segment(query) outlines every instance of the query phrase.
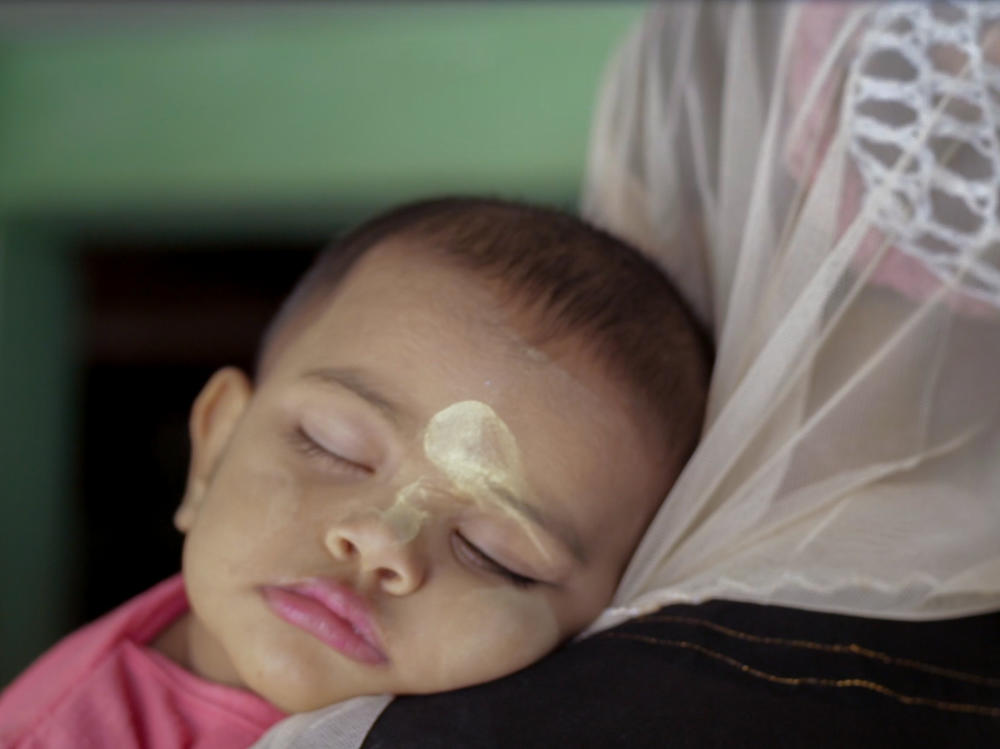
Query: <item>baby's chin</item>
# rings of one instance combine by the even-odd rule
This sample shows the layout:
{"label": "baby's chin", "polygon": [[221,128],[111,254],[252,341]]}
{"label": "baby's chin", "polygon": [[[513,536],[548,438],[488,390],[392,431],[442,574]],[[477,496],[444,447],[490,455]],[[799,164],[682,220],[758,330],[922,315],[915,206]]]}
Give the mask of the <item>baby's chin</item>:
{"label": "baby's chin", "polygon": [[379,694],[385,691],[373,685],[366,689],[345,675],[338,680],[332,672],[322,675],[295,666],[282,667],[276,658],[269,663],[259,666],[243,677],[246,687],[279,709],[290,714],[308,712],[319,709],[360,696]]}

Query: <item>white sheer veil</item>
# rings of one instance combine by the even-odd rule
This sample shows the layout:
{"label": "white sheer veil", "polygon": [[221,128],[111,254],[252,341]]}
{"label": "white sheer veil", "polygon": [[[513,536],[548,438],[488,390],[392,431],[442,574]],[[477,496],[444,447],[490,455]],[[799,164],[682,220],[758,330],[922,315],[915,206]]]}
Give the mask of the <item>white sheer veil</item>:
{"label": "white sheer veil", "polygon": [[919,619],[961,616],[1000,607],[1000,66],[1000,3],[771,3],[687,2],[655,5],[625,43],[608,71],[595,118],[583,204],[584,215],[643,246],[674,276],[715,338],[717,355],[703,440],[637,550],[611,605],[591,631],[672,603],[724,598],[886,618]]}

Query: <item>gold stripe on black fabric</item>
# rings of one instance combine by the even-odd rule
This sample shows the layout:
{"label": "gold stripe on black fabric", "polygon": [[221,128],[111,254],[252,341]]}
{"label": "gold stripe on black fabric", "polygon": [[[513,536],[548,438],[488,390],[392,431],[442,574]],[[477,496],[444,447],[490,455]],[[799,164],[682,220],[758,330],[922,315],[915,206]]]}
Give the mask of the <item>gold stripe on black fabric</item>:
{"label": "gold stripe on black fabric", "polygon": [[737,630],[706,620],[690,617],[667,615],[652,615],[635,620],[642,622],[658,622],[687,624],[707,628],[724,635],[750,642],[830,652],[840,654],[849,654],[874,660],[887,664],[913,669],[972,684],[993,688],[1000,688],[1000,678],[979,675],[894,656],[851,643],[846,644],[824,643],[807,640],[761,636]]}
{"label": "gold stripe on black fabric", "polygon": [[881,684],[863,679],[837,679],[818,677],[790,677],[773,674],[758,669],[720,652],[712,650],[696,643],[678,640],[670,640],[632,633],[608,631],[594,636],[637,641],[648,644],[688,649],[697,652],[731,666],[750,676],[789,686],[812,686],[838,688],[856,688],[869,690],[908,705],[918,705],[947,711],[981,715],[1000,719],[1000,708],[986,705],[951,702],[903,694]]}

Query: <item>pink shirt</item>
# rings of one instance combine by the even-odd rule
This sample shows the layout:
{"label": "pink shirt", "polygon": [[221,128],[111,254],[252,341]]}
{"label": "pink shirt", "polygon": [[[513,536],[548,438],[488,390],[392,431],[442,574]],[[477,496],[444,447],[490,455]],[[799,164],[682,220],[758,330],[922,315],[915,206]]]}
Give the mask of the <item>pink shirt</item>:
{"label": "pink shirt", "polygon": [[81,747],[207,747],[222,749],[251,746],[272,724],[286,716],[280,710],[250,692],[205,681],[145,645],[189,608],[180,575],[169,579],[59,642],[0,694],[0,747],[13,749]]}

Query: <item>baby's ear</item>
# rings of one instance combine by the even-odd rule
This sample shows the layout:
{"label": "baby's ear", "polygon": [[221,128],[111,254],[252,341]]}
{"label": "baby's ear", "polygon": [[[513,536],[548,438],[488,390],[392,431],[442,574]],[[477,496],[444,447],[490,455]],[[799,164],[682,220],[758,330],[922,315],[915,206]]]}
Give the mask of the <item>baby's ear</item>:
{"label": "baby's ear", "polygon": [[191,457],[185,494],[174,517],[174,524],[181,532],[186,532],[191,528],[213,473],[253,393],[253,388],[247,376],[239,369],[228,367],[214,373],[198,395],[193,405],[189,420],[189,432],[191,440]]}

